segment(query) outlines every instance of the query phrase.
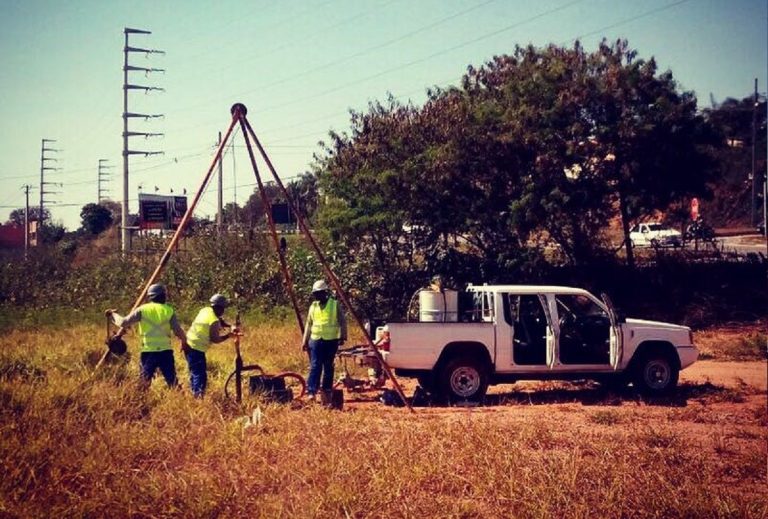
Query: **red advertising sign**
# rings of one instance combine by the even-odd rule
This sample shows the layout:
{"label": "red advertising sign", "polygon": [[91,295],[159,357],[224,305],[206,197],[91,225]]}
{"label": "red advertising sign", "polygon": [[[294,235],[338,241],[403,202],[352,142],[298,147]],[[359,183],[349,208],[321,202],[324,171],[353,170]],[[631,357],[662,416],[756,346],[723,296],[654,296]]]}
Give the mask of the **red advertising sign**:
{"label": "red advertising sign", "polygon": [[140,229],[160,229],[167,230],[177,228],[181,220],[187,209],[187,198],[184,196],[170,196],[147,194],[139,193],[139,225]]}

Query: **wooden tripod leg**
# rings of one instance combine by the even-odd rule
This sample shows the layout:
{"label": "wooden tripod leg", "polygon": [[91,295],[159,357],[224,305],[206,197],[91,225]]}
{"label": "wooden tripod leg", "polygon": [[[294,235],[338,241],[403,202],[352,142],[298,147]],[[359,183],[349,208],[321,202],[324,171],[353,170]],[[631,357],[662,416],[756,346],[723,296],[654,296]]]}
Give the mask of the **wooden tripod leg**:
{"label": "wooden tripod leg", "polygon": [[345,307],[363,333],[368,346],[372,350],[388,376],[404,405],[412,412],[414,411],[404,394],[402,388],[380,352],[369,336],[362,321],[350,304],[347,295],[338,279],[331,269],[324,255],[320,249],[310,230],[280,178],[247,119],[245,112],[241,112],[240,118],[241,122],[248,130],[247,134],[252,138],[269,169],[276,183],[288,202],[306,239],[314,251],[327,276]]}

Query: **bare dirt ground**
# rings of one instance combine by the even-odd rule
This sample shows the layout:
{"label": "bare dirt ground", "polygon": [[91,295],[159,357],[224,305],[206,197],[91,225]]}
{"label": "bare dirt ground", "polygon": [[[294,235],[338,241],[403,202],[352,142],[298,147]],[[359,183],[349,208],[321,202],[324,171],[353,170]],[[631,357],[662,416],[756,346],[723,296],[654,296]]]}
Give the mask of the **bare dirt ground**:
{"label": "bare dirt ground", "polygon": [[681,382],[691,382],[698,383],[707,382],[725,387],[741,387],[745,384],[764,392],[768,389],[768,362],[761,361],[743,362],[722,362],[707,360],[697,362],[681,372],[680,377]]}
{"label": "bare dirt ground", "polygon": [[[486,405],[474,407],[417,407],[416,412],[461,413],[470,410],[475,413],[490,413],[494,414],[519,413],[525,408],[539,408],[540,412],[547,414],[572,407],[658,408],[666,409],[705,405],[716,403],[725,408],[741,408],[745,403],[760,404],[768,408],[768,361],[720,361],[702,360],[681,372],[679,386],[673,396],[651,399],[643,399],[630,388],[618,392],[606,390],[595,383],[587,381],[566,382],[562,381],[524,381],[513,384],[504,384],[490,387]],[[377,392],[365,393],[347,393],[345,407],[350,410],[374,407],[388,409],[379,402]],[[407,396],[412,395],[418,384],[412,379],[399,379]],[[566,415],[572,416],[572,408]],[[555,404],[554,408],[544,404]]]}

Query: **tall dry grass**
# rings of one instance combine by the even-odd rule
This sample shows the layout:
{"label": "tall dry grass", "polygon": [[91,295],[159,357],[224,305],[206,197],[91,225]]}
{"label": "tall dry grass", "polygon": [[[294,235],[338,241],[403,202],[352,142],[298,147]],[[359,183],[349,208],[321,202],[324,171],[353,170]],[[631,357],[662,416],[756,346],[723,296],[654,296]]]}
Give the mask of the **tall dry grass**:
{"label": "tall dry grass", "polygon": [[[199,402],[186,391],[167,390],[157,379],[149,391],[138,390],[136,359],[123,366],[113,365],[91,376],[93,366],[101,350],[103,329],[91,324],[66,328],[8,331],[0,342],[0,515],[31,517],[233,517],[765,517],[767,513],[765,413],[751,399],[736,410],[709,403],[705,409],[717,424],[697,421],[697,412],[682,413],[677,409],[629,404],[605,408],[575,405],[505,406],[489,409],[427,409],[414,414],[369,403],[341,413],[317,407],[296,408],[261,403],[262,418],[259,424],[244,429],[242,416],[251,414],[252,407],[239,407],[222,398],[222,384],[232,365],[232,345],[216,346],[210,355],[211,375],[209,396]],[[268,370],[305,370],[306,360],[296,345],[298,333],[291,324],[263,324],[249,328],[243,345],[245,361],[259,362]],[[186,382],[184,363],[177,355],[180,377]],[[135,337],[128,342],[135,353]]]}

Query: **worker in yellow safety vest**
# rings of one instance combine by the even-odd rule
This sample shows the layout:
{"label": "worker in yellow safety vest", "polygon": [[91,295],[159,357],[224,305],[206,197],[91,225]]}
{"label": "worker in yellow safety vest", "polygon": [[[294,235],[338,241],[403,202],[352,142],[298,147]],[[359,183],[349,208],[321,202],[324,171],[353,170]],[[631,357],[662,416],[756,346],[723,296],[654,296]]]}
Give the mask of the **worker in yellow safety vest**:
{"label": "worker in yellow safety vest", "polygon": [[320,280],[313,283],[312,292],[313,302],[309,309],[302,342],[302,350],[309,350],[310,366],[307,387],[308,398],[314,400],[319,388],[328,393],[332,388],[334,372],[334,359],[339,346],[345,342],[347,337],[347,329],[345,317],[343,310],[336,299],[332,297],[328,286],[325,281]]}
{"label": "worker in yellow safety vest", "polygon": [[134,311],[124,317],[120,316],[115,310],[110,309],[105,312],[117,326],[125,328],[137,322],[141,342],[140,365],[140,374],[142,382],[148,387],[157,369],[160,370],[168,386],[173,387],[177,385],[175,366],[171,338],[172,333],[180,340],[182,350],[187,348],[186,336],[177,319],[174,309],[166,303],[167,296],[165,287],[161,284],[153,284],[148,288],[147,295],[148,302],[140,306]]}
{"label": "worker in yellow safety vest", "polygon": [[228,303],[226,297],[221,294],[216,294],[210,298],[210,306],[205,307],[200,310],[186,335],[187,343],[189,347],[184,353],[188,364],[190,376],[190,385],[193,395],[199,398],[203,396],[207,385],[207,371],[206,352],[210,345],[220,343],[240,333],[236,327],[224,334],[220,333],[222,328],[230,326],[222,319]]}

